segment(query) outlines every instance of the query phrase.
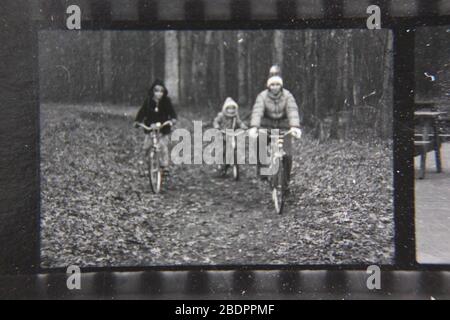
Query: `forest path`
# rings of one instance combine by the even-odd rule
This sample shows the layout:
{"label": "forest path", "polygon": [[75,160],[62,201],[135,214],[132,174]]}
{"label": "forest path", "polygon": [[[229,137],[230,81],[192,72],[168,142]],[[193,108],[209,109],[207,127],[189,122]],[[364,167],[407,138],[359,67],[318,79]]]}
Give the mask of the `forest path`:
{"label": "forest path", "polygon": [[[41,222],[42,267],[66,266],[70,264],[85,266],[255,264],[392,263],[393,251],[393,237],[391,152],[389,146],[380,144],[364,145],[350,142],[319,145],[306,138],[295,146],[291,192],[283,216],[274,213],[268,186],[255,178],[255,166],[241,165],[241,179],[237,183],[231,176],[219,178],[212,165],[178,165],[172,167],[170,178],[159,195],[152,194],[146,177],[139,175],[137,164],[142,141],[142,132],[132,128],[132,111],[126,116],[122,110],[106,113],[88,107],[45,105],[41,107],[41,149],[42,205]],[[180,116],[179,126],[187,126],[192,116]]]}

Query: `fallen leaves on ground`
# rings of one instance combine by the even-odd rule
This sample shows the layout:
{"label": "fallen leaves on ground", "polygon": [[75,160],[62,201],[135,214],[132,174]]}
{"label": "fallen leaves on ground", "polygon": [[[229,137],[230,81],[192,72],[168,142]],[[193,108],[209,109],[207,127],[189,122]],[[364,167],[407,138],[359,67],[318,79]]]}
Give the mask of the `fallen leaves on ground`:
{"label": "fallen leaves on ground", "polygon": [[[283,215],[274,214],[268,185],[255,178],[255,166],[241,166],[241,179],[236,183],[231,177],[219,178],[213,166],[201,165],[175,165],[161,195],[151,194],[147,179],[139,174],[138,163],[143,136],[142,132],[132,128],[132,118],[121,112],[95,112],[95,108],[72,106],[43,105],[41,109],[41,166],[42,188],[41,223],[41,255],[43,267],[65,267],[71,264],[83,266],[106,266],[214,264],[312,264],[393,263],[393,205],[392,150],[390,143],[377,141],[366,143],[351,141],[332,141],[320,144],[306,137],[296,144],[290,193]],[[185,127],[194,116],[185,114],[179,124]]]}

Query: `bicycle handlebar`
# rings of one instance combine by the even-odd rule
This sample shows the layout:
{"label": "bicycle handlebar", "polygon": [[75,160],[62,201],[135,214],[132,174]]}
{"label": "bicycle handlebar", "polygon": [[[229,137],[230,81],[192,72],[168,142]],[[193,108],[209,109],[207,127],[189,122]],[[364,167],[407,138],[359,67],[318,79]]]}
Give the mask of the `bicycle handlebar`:
{"label": "bicycle handlebar", "polygon": [[159,130],[164,127],[168,125],[173,125],[173,122],[169,120],[162,124],[159,122],[153,124],[149,127],[142,123],[138,122],[135,124],[149,131],[152,131]]}
{"label": "bicycle handlebar", "polygon": [[[271,132],[270,137],[275,138],[286,137],[287,135],[291,135],[293,131],[292,129],[289,130],[283,133],[279,134],[272,134]],[[258,133],[259,131],[263,131],[267,132],[269,130],[267,129],[258,129]]]}
{"label": "bicycle handlebar", "polygon": [[227,130],[229,131],[221,129],[220,131],[224,134],[227,135],[236,137],[237,136],[241,134],[247,133],[247,130],[233,131],[229,132],[231,131]]}
{"label": "bicycle handlebar", "polygon": [[286,132],[282,134],[276,135],[277,134],[272,135],[271,133],[271,136],[281,136],[286,137],[288,135],[292,135],[293,130],[291,129]]}

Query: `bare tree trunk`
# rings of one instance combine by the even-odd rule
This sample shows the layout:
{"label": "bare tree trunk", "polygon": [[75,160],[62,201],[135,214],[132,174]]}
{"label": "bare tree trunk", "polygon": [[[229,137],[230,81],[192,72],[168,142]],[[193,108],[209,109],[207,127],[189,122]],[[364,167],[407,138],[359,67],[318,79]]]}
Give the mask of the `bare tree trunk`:
{"label": "bare tree trunk", "polygon": [[109,101],[113,101],[112,92],[112,83],[113,79],[112,78],[113,74],[112,69],[112,50],[111,45],[112,31],[103,31],[102,48],[102,61],[101,65],[102,79],[103,79],[102,84],[102,97],[104,102]]}
{"label": "bare tree trunk", "polygon": [[[314,102],[311,98],[310,79],[312,72],[312,68],[310,63],[305,63],[305,79],[301,82],[305,84],[304,88],[305,102],[305,107],[308,108],[307,112],[313,113],[311,109]],[[304,55],[304,61],[312,61],[311,57],[313,48],[313,36],[312,34],[313,30],[307,30],[305,35],[304,42],[304,48],[308,48],[307,49]]]}
{"label": "bare tree trunk", "polygon": [[246,55],[246,61],[247,77],[245,82],[247,89],[247,95],[248,101],[250,101],[255,98],[253,97],[252,90],[254,85],[253,78],[253,73],[252,62],[251,49],[253,44],[254,39],[250,37],[248,37]]}
{"label": "bare tree trunk", "polygon": [[170,94],[171,99],[175,104],[179,104],[179,57],[178,46],[177,31],[168,31],[164,33],[165,37],[165,84]]}
{"label": "bare tree trunk", "polygon": [[[207,69],[209,61],[209,54],[212,43],[211,43],[213,32],[211,31],[207,31],[206,33],[204,47],[203,57],[203,61],[201,70],[202,70],[201,76],[204,82],[204,84],[203,88],[207,88],[208,87],[208,83],[210,82],[207,76]],[[204,92],[204,97],[205,101],[204,101],[209,107],[210,105],[210,97],[211,99],[210,93],[212,93],[208,90],[208,91]]]}
{"label": "bare tree trunk", "polygon": [[319,100],[319,65],[318,67],[319,62],[319,58],[318,53],[319,47],[322,43],[318,41],[314,41],[313,43],[312,41],[313,49],[313,71],[312,73],[314,78],[313,81],[314,104],[314,114],[316,118],[317,119],[321,119],[319,107],[320,107]]}
{"label": "bare tree trunk", "polygon": [[280,66],[282,71],[283,70],[283,66],[284,42],[284,32],[281,30],[275,30],[273,34],[273,43],[272,60],[273,64],[276,64]]}
{"label": "bare tree trunk", "polygon": [[345,86],[344,82],[345,74],[345,31],[341,30],[335,31],[337,32],[332,31],[333,39],[334,37],[333,45],[336,49],[337,63],[335,70],[336,70],[336,82],[335,97],[332,104],[331,117],[332,117],[331,126],[331,137],[336,138],[342,140],[343,137],[342,122],[340,119],[340,114],[343,109],[343,105],[345,98],[344,88]]}
{"label": "bare tree trunk", "polygon": [[337,128],[338,126],[338,137],[341,141],[347,139],[349,135],[350,128],[351,106],[352,102],[350,88],[350,74],[349,43],[350,31],[343,31],[342,33],[343,41],[341,53],[342,59],[342,71],[341,75],[342,83],[342,91],[340,103],[339,108]]}
{"label": "bare tree trunk", "polygon": [[192,95],[192,100],[196,107],[207,106],[209,93],[207,89],[204,89],[208,87],[207,80],[207,70],[209,54],[209,49],[211,45],[212,31],[207,31],[206,33],[194,32],[191,40],[193,43],[192,54],[191,77],[188,81],[195,81],[195,85],[191,86],[190,94]]}
{"label": "bare tree trunk", "polygon": [[349,86],[349,72],[350,68],[349,63],[350,59],[349,58],[349,32],[351,31],[344,31],[344,35],[343,33],[344,40],[342,48],[343,50],[343,87],[344,109],[347,110],[350,105],[350,101],[349,94],[350,93]]}
{"label": "bare tree trunk", "polygon": [[245,75],[246,68],[245,41],[246,41],[245,32],[239,31],[237,33],[237,42],[238,62],[237,60],[238,66],[238,104],[242,105],[246,104],[248,100],[247,97]]}
{"label": "bare tree trunk", "polygon": [[384,64],[383,93],[380,102],[381,106],[380,110],[381,114],[380,119],[380,136],[383,138],[388,138],[390,135],[392,130],[391,127],[393,110],[392,107],[393,96],[392,87],[393,58],[393,38],[392,31],[387,31],[388,34],[386,35],[384,55]]}
{"label": "bare tree trunk", "polygon": [[219,64],[218,62],[219,68],[219,92],[220,100],[223,101],[226,97],[226,78],[225,61],[224,46],[224,42],[223,31],[218,31],[219,51]]}
{"label": "bare tree trunk", "polygon": [[190,34],[186,32],[180,32],[179,35],[179,60],[180,80],[179,84],[180,92],[180,99],[179,103],[180,103],[186,106],[189,105],[189,86],[188,88],[190,76],[189,73],[190,61],[189,56],[190,52],[188,48],[188,44],[189,42],[188,38]]}
{"label": "bare tree trunk", "polygon": [[[351,73],[352,83],[353,91],[352,89],[353,101],[353,105],[358,106],[361,104],[361,88],[360,84],[361,80],[359,68],[357,70],[357,63],[359,63],[356,56],[357,52],[361,45],[359,41],[354,41],[351,52]],[[359,36],[357,39],[359,40]]]}
{"label": "bare tree trunk", "polygon": [[189,87],[190,88],[189,93],[192,99],[193,106],[198,106],[199,102],[199,94],[201,94],[198,89],[199,85],[203,85],[198,83],[203,80],[199,78],[199,73],[201,73],[200,68],[201,51],[200,46],[201,46],[200,39],[202,35],[194,31],[190,40],[192,43],[192,50],[191,73],[191,79],[188,79],[189,82],[196,78],[197,86],[190,84]]}

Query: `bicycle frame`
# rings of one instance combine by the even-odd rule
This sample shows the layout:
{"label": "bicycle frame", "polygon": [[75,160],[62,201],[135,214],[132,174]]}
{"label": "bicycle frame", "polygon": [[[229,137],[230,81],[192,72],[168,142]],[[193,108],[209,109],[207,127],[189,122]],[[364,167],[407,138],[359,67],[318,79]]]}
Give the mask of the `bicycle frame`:
{"label": "bicycle frame", "polygon": [[[274,134],[270,132],[270,162],[270,182],[272,190],[272,199],[274,204],[275,210],[278,214],[282,213],[284,205],[285,192],[287,191],[288,183],[288,179],[286,176],[286,169],[284,160],[286,153],[284,150],[284,138],[288,135],[292,133],[292,129],[286,132],[281,134]],[[276,170],[274,170],[274,166],[276,166]]]}
{"label": "bicycle frame", "polygon": [[225,163],[223,169],[223,175],[225,175],[228,167],[231,166],[233,170],[233,176],[235,180],[239,180],[239,166],[237,163],[237,157],[236,153],[237,147],[237,136],[247,132],[248,131],[242,130],[237,131],[231,130],[221,130],[221,132],[226,136],[224,137],[229,136],[233,139],[231,141],[231,145],[234,155],[234,163],[229,165]]}
{"label": "bicycle frame", "polygon": [[166,126],[168,125],[172,125],[172,123],[171,121],[167,121],[162,124],[158,122],[154,124],[149,127],[142,123],[138,123],[136,124],[146,130],[150,131],[152,141],[152,145],[153,147],[155,146],[159,147],[160,133],[161,129]]}
{"label": "bicycle frame", "polygon": [[232,146],[233,150],[236,149],[237,144],[236,141],[237,136],[248,132],[244,130],[235,132],[237,131],[224,130],[220,130],[224,135],[232,137]]}
{"label": "bicycle frame", "polygon": [[[269,160],[270,165],[269,167],[271,171],[273,176],[277,174],[279,167],[279,163],[276,167],[277,169],[275,173],[272,169],[275,165],[278,162],[286,155],[286,153],[284,149],[284,138],[289,135],[292,134],[292,130],[279,134],[274,134],[270,133],[269,138],[270,136],[270,162]],[[276,140],[276,143],[272,142]]]}
{"label": "bicycle frame", "polygon": [[[148,155],[149,157],[149,171],[150,185],[154,193],[159,193],[161,188],[161,177],[162,175],[159,161],[160,139],[160,132],[163,127],[172,123],[171,121],[167,121],[163,124],[159,123],[159,122],[149,127],[141,123],[137,125],[149,131],[151,136],[152,141],[152,145]],[[153,178],[153,173],[155,175]]]}
{"label": "bicycle frame", "polygon": [[152,145],[151,148],[156,151],[159,151],[160,147],[160,132],[159,130],[157,131],[155,130],[150,133],[152,141]]}

